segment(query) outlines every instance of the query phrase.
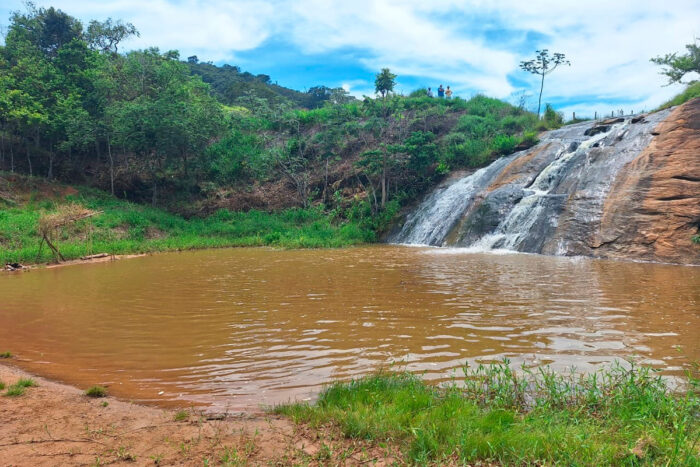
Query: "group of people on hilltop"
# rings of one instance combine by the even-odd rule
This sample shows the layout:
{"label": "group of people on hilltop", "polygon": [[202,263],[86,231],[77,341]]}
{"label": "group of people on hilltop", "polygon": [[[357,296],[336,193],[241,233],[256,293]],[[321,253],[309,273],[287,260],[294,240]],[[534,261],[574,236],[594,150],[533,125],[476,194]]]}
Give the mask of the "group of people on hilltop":
{"label": "group of people on hilltop", "polygon": [[[442,84],[440,84],[437,90],[437,97],[440,98],[444,98],[451,99],[453,93],[449,86],[445,89]],[[432,91],[430,87],[428,87],[426,93],[428,97],[434,97]]]}

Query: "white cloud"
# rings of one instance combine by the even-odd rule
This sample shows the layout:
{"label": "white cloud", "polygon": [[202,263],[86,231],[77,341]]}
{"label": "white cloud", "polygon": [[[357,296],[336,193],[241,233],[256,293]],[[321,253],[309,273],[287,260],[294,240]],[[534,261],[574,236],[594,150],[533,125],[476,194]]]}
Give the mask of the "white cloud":
{"label": "white cloud", "polygon": [[[648,58],[670,52],[683,50],[684,45],[700,34],[700,3],[696,0],[675,0],[663,2],[656,0],[559,0],[445,0],[438,2],[419,0],[366,0],[344,1],[310,0],[186,0],[168,1],[107,0],[96,2],[73,0],[52,0],[51,4],[83,19],[113,17],[134,23],[143,36],[128,43],[130,47],[158,46],[162,49],[178,48],[184,55],[197,54],[203,60],[235,61],[235,52],[254,49],[273,36],[303,54],[328,54],[357,49],[361,65],[370,71],[388,66],[401,77],[412,76],[424,79],[426,85],[451,84],[455,91],[464,95],[479,91],[498,97],[505,97],[516,91],[507,76],[515,74],[536,86],[536,78],[523,75],[517,64],[535,52],[519,55],[511,45],[525,40],[526,30],[550,38],[537,46],[566,53],[573,63],[547,77],[544,100],[580,100],[581,96],[599,105],[625,98],[636,106],[655,107],[680,87],[662,87],[664,79]],[[490,25],[524,33],[522,38],[486,42],[482,33]],[[353,93],[371,91],[371,84],[351,85]],[[336,83],[351,83],[357,76],[338,76]],[[464,18],[464,24],[444,20],[448,18]],[[475,23],[476,18],[486,19],[485,24]],[[20,2],[13,0],[14,8],[21,8]]]}
{"label": "white cloud", "polygon": [[507,73],[517,64],[514,54],[489,46],[478,39],[465,37],[439,23],[431,21],[413,6],[399,2],[359,1],[334,4],[320,0],[306,0],[295,3],[294,14],[299,20],[291,32],[294,42],[308,53],[324,53],[346,47],[365,50],[367,55],[361,62],[369,69],[377,70],[382,67],[388,67],[400,75],[420,76],[437,81],[449,81],[468,86],[475,86],[492,94],[503,96],[509,94],[512,89],[506,78]]}
{"label": "white cloud", "polygon": [[[200,55],[203,59],[216,61],[233,59],[236,51],[249,50],[259,46],[274,30],[269,19],[275,17],[275,8],[270,2],[250,0],[225,1],[179,0],[175,4],[164,0],[122,0],[104,1],[58,0],[45,1],[40,0],[36,2],[38,6],[54,6],[82,19],[86,22],[91,19],[105,19],[109,17],[134,23],[142,37],[129,40],[125,45],[129,48],[140,48],[156,46],[163,50],[179,49],[185,56],[192,54]],[[21,4],[17,3],[16,9],[22,9]]]}
{"label": "white cloud", "polygon": [[700,33],[700,3],[693,0],[674,0],[670,2],[617,0],[613,2],[594,0],[584,2],[531,0],[527,2],[506,0],[495,2],[471,2],[473,6],[480,6],[508,24],[549,35],[551,43],[542,45],[553,51],[565,52],[572,62],[572,66],[563,68],[548,76],[545,86],[545,95],[562,99],[578,96],[588,96],[599,103],[590,109],[603,107],[609,101],[610,109],[620,108],[611,101],[627,99],[638,108],[653,108],[680,90],[681,86],[662,87],[665,83],[665,77],[659,75],[659,68],[648,61],[652,57],[674,51],[680,51]]}

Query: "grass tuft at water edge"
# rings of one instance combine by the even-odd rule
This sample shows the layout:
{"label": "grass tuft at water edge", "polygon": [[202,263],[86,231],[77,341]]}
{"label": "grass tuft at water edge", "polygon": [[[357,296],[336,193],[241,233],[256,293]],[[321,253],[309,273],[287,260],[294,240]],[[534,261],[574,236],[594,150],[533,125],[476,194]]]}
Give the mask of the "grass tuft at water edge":
{"label": "grass tuft at water edge", "polygon": [[300,403],[276,407],[274,411],[312,427],[335,426],[345,437],[399,444],[408,462],[417,464],[452,461],[460,463],[490,462],[506,465],[540,465],[554,463],[575,465],[700,465],[698,448],[700,405],[698,380],[690,375],[685,390],[679,393],[670,391],[665,382],[653,369],[642,367],[626,368],[618,364],[592,374],[559,374],[547,368],[513,370],[507,360],[501,363],[464,368],[464,377],[447,386],[433,387],[411,373],[381,373],[346,382],[333,383],[322,392],[316,404]]}

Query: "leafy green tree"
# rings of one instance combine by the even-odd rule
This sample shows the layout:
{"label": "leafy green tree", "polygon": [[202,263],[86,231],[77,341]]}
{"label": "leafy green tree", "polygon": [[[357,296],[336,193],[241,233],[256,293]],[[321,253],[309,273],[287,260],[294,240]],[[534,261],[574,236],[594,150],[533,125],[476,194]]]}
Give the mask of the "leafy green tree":
{"label": "leafy green tree", "polygon": [[139,157],[150,175],[152,186],[152,203],[156,204],[158,182],[166,173],[175,169],[178,160],[186,178],[189,174],[189,159],[191,155],[202,153],[211,139],[221,133],[224,119],[220,106],[210,94],[208,86],[199,79],[190,77],[186,64],[180,62],[177,53],[171,51],[161,54],[157,48],[135,51],[126,55],[116,93],[123,98],[111,104],[110,114],[114,122],[114,134],[119,144],[127,148]]}
{"label": "leafy green tree", "polygon": [[692,73],[700,74],[700,39],[695,39],[694,43],[685,45],[688,53],[683,55],[678,55],[677,53],[667,54],[662,57],[656,57],[649,60],[652,62],[665,68],[660,72],[668,78],[668,85],[676,83],[682,83],[682,80],[687,74]]}
{"label": "leafy green tree", "polygon": [[328,99],[329,102],[335,105],[341,105],[346,104],[355,100],[355,98],[349,94],[350,93],[341,87],[331,89]]}
{"label": "leafy green tree", "polygon": [[50,7],[49,9],[38,9],[38,18],[42,27],[39,38],[41,48],[49,57],[55,57],[62,46],[80,38],[82,34],[82,25],[79,20],[74,18],[60,10]]}
{"label": "leafy green tree", "polygon": [[[363,153],[358,165],[363,171],[367,180],[373,200],[373,207],[376,214],[380,208],[385,208],[388,202],[391,181],[399,176],[399,173],[403,171],[406,164],[406,152],[401,144],[405,139],[410,129],[411,121],[401,110],[393,108],[392,102],[385,107],[392,113],[383,117],[374,116],[367,121],[367,127],[373,133],[373,137],[382,142],[376,148]],[[379,190],[381,194],[380,200],[377,200],[376,194]],[[393,99],[398,101],[398,97]],[[379,188],[375,188],[378,184]]]}
{"label": "leafy green tree", "polygon": [[551,73],[560,65],[570,65],[570,61],[566,59],[565,54],[561,53],[555,53],[550,57],[548,49],[536,50],[536,56],[534,59],[526,61],[521,61],[520,66],[521,69],[530,73],[541,76],[541,84],[538,103],[538,109],[537,116],[540,117],[541,103],[545,76]]}
{"label": "leafy green tree", "polygon": [[12,13],[8,35],[11,41],[20,38],[27,41],[47,56],[52,58],[56,56],[61,46],[81,37],[82,33],[82,25],[80,21],[63,12],[52,7],[48,8],[38,8],[31,2],[26,2],[27,12],[23,13],[18,11]]}
{"label": "leafy green tree", "polygon": [[86,40],[90,47],[96,50],[117,54],[118,48],[119,43],[131,36],[140,37],[140,34],[133,24],[129,23],[124,23],[120,20],[114,21],[109,17],[106,21],[102,22],[94,20],[89,23],[86,34]]}
{"label": "leafy green tree", "polygon": [[375,80],[375,91],[382,96],[384,100],[390,92],[392,92],[395,86],[395,80],[397,76],[391,72],[389,68],[383,68],[380,73],[377,74]]}

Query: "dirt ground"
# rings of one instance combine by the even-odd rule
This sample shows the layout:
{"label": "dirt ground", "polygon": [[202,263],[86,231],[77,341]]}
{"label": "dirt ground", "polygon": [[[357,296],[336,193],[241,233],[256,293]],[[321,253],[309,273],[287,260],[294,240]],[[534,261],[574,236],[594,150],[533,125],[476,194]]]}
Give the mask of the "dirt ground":
{"label": "dirt ground", "polygon": [[108,397],[91,399],[74,387],[56,383],[27,373],[13,366],[11,359],[0,362],[0,381],[9,386],[21,378],[32,377],[39,387],[30,387],[20,396],[0,396],[0,466],[132,465],[389,465],[400,463],[394,448],[381,448],[343,438],[334,427],[311,429],[277,416],[263,413],[248,413],[234,416],[208,415],[193,409],[177,411],[143,406]]}

